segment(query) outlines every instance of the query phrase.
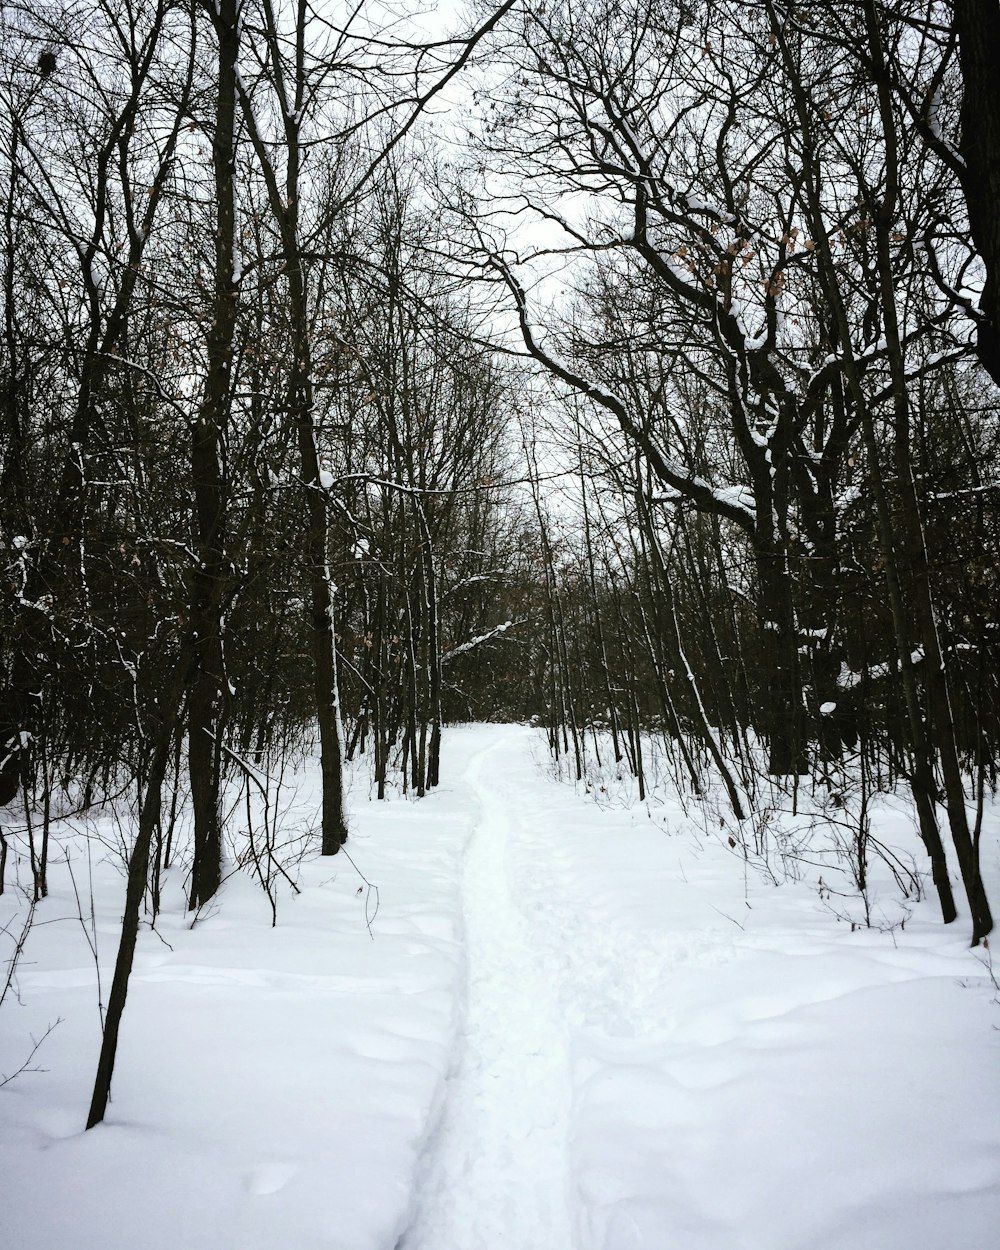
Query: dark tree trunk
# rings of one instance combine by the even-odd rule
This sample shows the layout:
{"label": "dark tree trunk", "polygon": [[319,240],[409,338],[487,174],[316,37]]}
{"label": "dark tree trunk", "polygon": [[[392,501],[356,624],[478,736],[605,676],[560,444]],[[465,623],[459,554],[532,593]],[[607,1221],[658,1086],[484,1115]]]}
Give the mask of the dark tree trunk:
{"label": "dark tree trunk", "polygon": [[763,683],[760,693],[765,711],[765,731],[768,744],[768,771],[772,775],[804,774],[807,770],[801,683],[798,660],[798,642],[790,575],[786,554],[764,541],[756,552],[761,605],[761,643],[764,660],[762,673]]}
{"label": "dark tree trunk", "polygon": [[121,1021],[125,1006],[138,935],[143,898],[146,887],[152,841],[161,819],[162,787],[171,757],[171,748],[179,717],[179,708],[188,679],[189,659],[183,654],[179,659],[171,689],[160,698],[165,718],[157,729],[141,804],[136,839],[129,858],[126,895],[119,947],[107,1008],[104,1031],[86,1129],[90,1129],[103,1120],[110,1095]]}
{"label": "dark tree trunk", "polygon": [[1000,385],[1000,6],[996,0],[953,0],[954,19],[959,38],[959,55],[964,87],[961,121],[960,151],[964,162],[962,178],[972,235],[985,269],[985,281],[981,296],[977,348],[980,360],[995,382]]}
{"label": "dark tree trunk", "polygon": [[206,381],[203,399],[191,432],[191,462],[198,542],[198,561],[193,573],[191,615],[195,643],[195,671],[188,699],[188,758],[194,829],[194,852],[190,904],[193,909],[206,903],[218,890],[221,880],[222,836],[219,803],[220,767],[220,732],[227,692],[222,612],[225,559],[226,502],[223,460],[230,407],[238,290],[234,278],[235,222],[235,126],[237,62],[239,43],[236,0],[220,0],[214,20],[218,44],[218,77],[213,149],[215,205],[215,267],[212,318],[208,341]]}
{"label": "dark tree trunk", "polygon": [[337,642],[334,615],[334,588],[330,567],[328,499],[317,439],[307,275],[300,234],[300,176],[303,153],[300,130],[309,94],[307,32],[310,10],[304,2],[296,5],[294,37],[289,41],[279,34],[271,4],[264,5],[262,13],[274,91],[283,129],[285,165],[284,186],[279,186],[273,155],[260,132],[252,103],[242,86],[239,91],[243,111],[267,190],[271,212],[281,238],[287,282],[289,345],[288,415],[297,443],[300,476],[304,491],[305,528],[303,544],[308,580],[308,617],[312,646],[314,700],[319,731],[322,785],[321,826],[321,854],[335,855],[348,837],[343,790],[343,732],[339,698]]}
{"label": "dark tree trunk", "polygon": [[[886,142],[886,194],[876,213],[876,240],[884,322],[892,386],[895,464],[903,518],[902,569],[923,653],[931,745],[940,759],[949,825],[971,913],[974,945],[991,933],[993,923],[969,826],[944,656],[941,648],[925,538],[913,469],[910,406],[889,243],[900,179],[900,155],[893,130],[893,104],[891,84],[883,60],[878,23],[873,0],[866,0],[867,27]],[[976,32],[988,41],[994,36],[994,51],[1000,53],[1000,9],[994,0],[990,6],[975,5],[978,17]],[[1000,156],[1000,125],[992,132],[993,119],[983,126],[987,144],[996,143],[992,153]],[[988,118],[1000,107],[1000,100],[977,100],[976,105]],[[993,202],[992,226],[1000,227],[1000,217]],[[993,171],[997,179],[991,190],[1000,194],[1000,171]],[[994,84],[1000,73],[994,64]],[[987,7],[992,15],[992,23],[987,21]],[[995,258],[1000,262],[1000,245]]]}

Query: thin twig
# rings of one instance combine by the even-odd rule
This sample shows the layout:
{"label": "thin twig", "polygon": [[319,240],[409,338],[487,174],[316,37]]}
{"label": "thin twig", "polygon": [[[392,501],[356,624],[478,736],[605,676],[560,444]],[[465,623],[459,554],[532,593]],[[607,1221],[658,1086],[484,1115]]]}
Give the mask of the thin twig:
{"label": "thin twig", "polygon": [[0,1073],[0,1088],[2,1088],[22,1074],[31,1073],[40,1073],[48,1070],[35,1066],[30,1066],[34,1057],[47,1038],[62,1021],[61,1016],[54,1021],[50,1023],[42,1036],[36,1040],[32,1035],[31,1039],[33,1044],[27,1057],[18,1069],[9,1074]]}
{"label": "thin twig", "polygon": [[[380,903],[378,886],[370,882],[361,871],[346,849],[342,846],[339,853],[344,855],[367,887],[365,903],[365,913],[366,923],[370,936],[374,940],[372,925],[378,913]],[[375,909],[369,916],[369,904],[373,890],[375,899]]]}

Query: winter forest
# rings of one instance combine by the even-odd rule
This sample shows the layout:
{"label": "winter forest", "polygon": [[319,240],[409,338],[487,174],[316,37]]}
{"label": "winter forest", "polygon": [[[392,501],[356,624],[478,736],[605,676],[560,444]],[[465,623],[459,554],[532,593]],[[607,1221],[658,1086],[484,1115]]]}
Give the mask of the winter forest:
{"label": "winter forest", "polygon": [[473,0],[467,5],[386,0],[2,0],[0,21],[0,1240],[12,1250],[307,1250],[993,1250],[1000,1211],[1000,982],[989,952],[1000,873],[1000,16],[997,0]]}

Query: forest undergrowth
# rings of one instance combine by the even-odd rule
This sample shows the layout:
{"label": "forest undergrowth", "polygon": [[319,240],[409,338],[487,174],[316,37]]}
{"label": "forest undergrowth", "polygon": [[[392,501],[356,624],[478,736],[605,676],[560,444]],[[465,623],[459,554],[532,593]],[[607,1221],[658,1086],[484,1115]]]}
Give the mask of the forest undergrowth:
{"label": "forest undergrowth", "polygon": [[[819,773],[798,777],[775,777],[767,773],[765,746],[758,744],[751,758],[754,798],[749,814],[741,820],[734,815],[723,784],[712,776],[708,760],[702,760],[704,782],[700,794],[678,781],[670,745],[656,732],[641,735],[643,782],[641,787],[626,759],[615,760],[613,737],[605,730],[593,728],[580,735],[582,774],[578,779],[575,758],[538,751],[539,763],[555,778],[576,788],[599,806],[609,808],[645,808],[650,820],[664,826],[665,835],[708,838],[729,849],[737,868],[777,887],[789,882],[805,882],[835,921],[889,933],[904,929],[916,905],[928,896],[931,870],[916,841],[917,822],[912,796],[904,786],[882,787],[874,782],[860,753],[849,754]],[[979,829],[998,823],[994,796],[974,818]]]}

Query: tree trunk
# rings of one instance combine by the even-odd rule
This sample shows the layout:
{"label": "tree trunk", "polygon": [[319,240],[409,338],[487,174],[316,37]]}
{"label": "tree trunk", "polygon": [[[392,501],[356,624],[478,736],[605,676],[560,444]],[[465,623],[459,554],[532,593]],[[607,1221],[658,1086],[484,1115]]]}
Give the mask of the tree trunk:
{"label": "tree trunk", "polygon": [[204,396],[191,432],[191,463],[199,554],[192,578],[191,618],[195,647],[195,669],[188,701],[188,762],[193,813],[194,843],[190,906],[197,909],[215,895],[221,882],[222,836],[219,793],[221,765],[220,730],[228,694],[223,634],[223,584],[226,578],[225,537],[227,517],[223,457],[229,421],[237,305],[237,285],[234,280],[235,230],[235,123],[237,63],[239,44],[236,0],[220,0],[213,17],[218,45],[217,95],[213,144],[215,208],[215,264],[212,321],[209,332]]}
{"label": "tree trunk", "polygon": [[995,0],[953,0],[954,21],[959,37],[959,56],[964,86],[959,147],[964,163],[961,181],[966,198],[972,235],[986,271],[980,302],[981,320],[978,326],[977,349],[980,361],[996,383],[1000,385],[1000,7]]}
{"label": "tree trunk", "polygon": [[137,836],[129,858],[126,895],[119,947],[107,1008],[104,1031],[91,1103],[86,1126],[88,1130],[103,1120],[109,1100],[121,1021],[125,1006],[138,935],[142,903],[146,887],[151,844],[161,816],[162,786],[170,762],[172,741],[179,721],[179,707],[188,675],[189,661],[183,654],[179,657],[171,690],[162,699],[166,717],[157,730],[144,793],[141,804]]}
{"label": "tree trunk", "polygon": [[[949,824],[971,913],[974,945],[979,943],[992,929],[992,918],[970,832],[944,658],[941,649],[923,529],[912,464],[910,408],[888,235],[894,222],[899,175],[899,158],[893,129],[893,101],[889,77],[884,65],[877,17],[872,0],[866,0],[866,17],[886,144],[886,194],[876,213],[876,244],[878,251],[878,271],[892,387],[895,461],[903,515],[905,576],[923,653],[931,736],[941,762]],[[995,3],[991,6],[997,35],[995,51],[1000,53],[1000,14]],[[977,101],[988,117],[994,107],[1000,111],[1000,101]],[[1000,155],[1000,132],[998,128],[995,151]],[[1000,192],[1000,173],[994,189]]]}
{"label": "tree trunk", "polygon": [[807,770],[802,694],[797,651],[798,642],[788,563],[784,552],[776,550],[766,539],[757,546],[756,556],[761,602],[761,643],[764,659],[761,695],[765,709],[765,731],[769,748],[768,772],[775,776],[804,774]]}

